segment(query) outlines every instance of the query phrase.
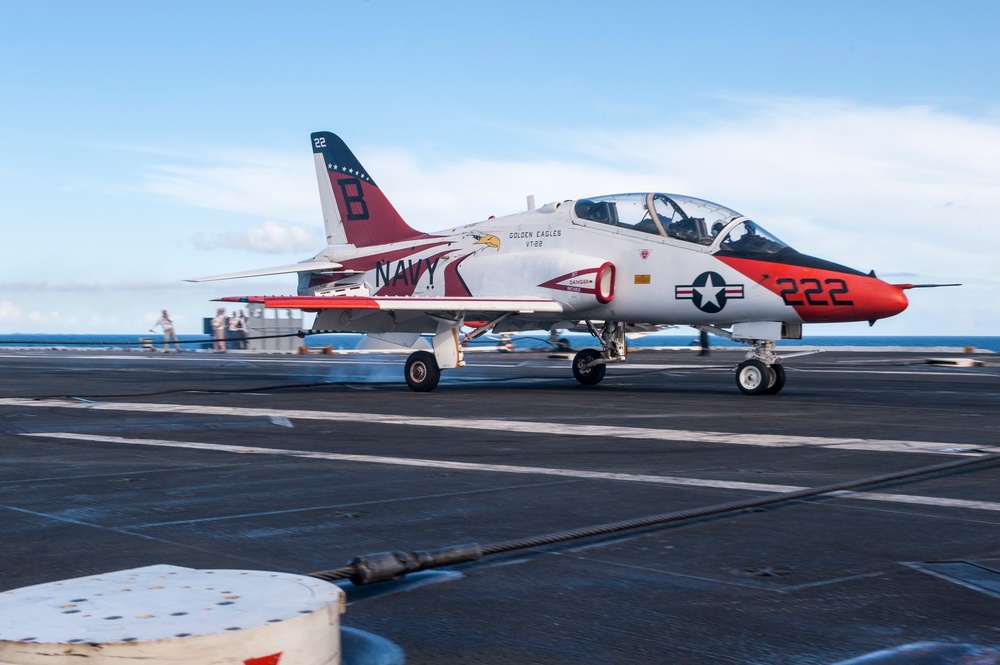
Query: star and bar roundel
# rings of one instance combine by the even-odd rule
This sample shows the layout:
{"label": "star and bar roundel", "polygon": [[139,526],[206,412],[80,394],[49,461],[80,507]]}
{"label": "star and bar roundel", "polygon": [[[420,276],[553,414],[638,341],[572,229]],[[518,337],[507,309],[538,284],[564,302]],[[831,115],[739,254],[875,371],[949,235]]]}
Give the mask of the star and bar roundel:
{"label": "star and bar roundel", "polygon": [[744,299],[744,284],[727,284],[724,278],[719,274],[713,271],[706,271],[697,276],[691,285],[675,285],[675,300],[691,300],[698,309],[706,313],[713,314],[721,311],[730,299]]}

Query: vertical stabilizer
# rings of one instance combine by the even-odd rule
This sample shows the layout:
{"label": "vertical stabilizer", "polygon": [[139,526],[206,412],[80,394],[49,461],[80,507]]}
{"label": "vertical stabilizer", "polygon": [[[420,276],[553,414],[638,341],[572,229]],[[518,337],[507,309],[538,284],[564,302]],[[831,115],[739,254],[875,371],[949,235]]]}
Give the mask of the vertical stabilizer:
{"label": "vertical stabilizer", "polygon": [[408,226],[344,142],[337,136],[329,132],[318,132],[311,135],[313,150],[328,244],[352,244],[359,247],[392,243],[424,235]]}

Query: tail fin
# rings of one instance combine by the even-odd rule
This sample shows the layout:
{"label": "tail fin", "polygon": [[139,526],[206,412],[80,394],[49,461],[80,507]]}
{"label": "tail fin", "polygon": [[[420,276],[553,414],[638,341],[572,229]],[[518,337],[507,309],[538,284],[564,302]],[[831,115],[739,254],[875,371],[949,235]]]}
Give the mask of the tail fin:
{"label": "tail fin", "polygon": [[360,247],[390,243],[424,235],[408,226],[343,141],[337,136],[329,132],[318,132],[311,135],[315,163],[328,244],[351,244]]}

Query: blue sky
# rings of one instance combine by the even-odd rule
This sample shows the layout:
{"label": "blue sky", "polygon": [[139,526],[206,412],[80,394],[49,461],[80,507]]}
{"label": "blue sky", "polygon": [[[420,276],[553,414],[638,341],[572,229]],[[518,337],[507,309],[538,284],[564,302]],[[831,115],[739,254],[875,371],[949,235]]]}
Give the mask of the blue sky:
{"label": "blue sky", "polygon": [[[754,218],[793,247],[901,282],[964,282],[962,289],[911,291],[911,309],[870,329],[873,334],[996,334],[1000,320],[1000,47],[1000,2],[500,2],[494,3],[349,0],[318,2],[0,2],[0,333],[144,332],[162,308],[170,309],[182,333],[197,333],[218,295],[292,292],[294,277],[202,284],[185,283],[183,278],[288,263],[309,257],[322,247],[322,226],[308,142],[309,132],[326,129],[341,134],[412,225],[427,231],[521,210],[528,193],[543,201],[650,188],[716,200]],[[868,333],[866,324],[808,327],[805,334]]]}

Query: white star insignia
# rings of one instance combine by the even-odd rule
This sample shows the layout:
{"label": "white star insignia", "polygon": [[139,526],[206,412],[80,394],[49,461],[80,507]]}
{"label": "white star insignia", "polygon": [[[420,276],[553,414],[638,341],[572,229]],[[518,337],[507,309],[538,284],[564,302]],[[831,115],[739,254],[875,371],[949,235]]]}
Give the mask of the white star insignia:
{"label": "white star insignia", "polygon": [[725,288],[725,284],[719,285],[715,285],[712,276],[710,275],[705,285],[692,287],[701,295],[702,307],[709,304],[715,307],[721,307],[718,298]]}

